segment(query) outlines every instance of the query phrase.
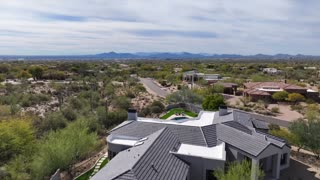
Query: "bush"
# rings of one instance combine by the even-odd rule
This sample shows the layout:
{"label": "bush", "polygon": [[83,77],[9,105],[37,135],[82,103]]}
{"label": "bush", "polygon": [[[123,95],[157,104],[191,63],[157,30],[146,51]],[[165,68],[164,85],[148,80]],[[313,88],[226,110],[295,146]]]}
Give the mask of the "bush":
{"label": "bush", "polygon": [[73,109],[69,107],[64,109],[63,108],[62,112],[65,118],[69,121],[73,121],[77,119],[77,115]]}
{"label": "bush", "polygon": [[42,120],[40,122],[38,126],[38,129],[41,134],[48,131],[52,130],[54,131],[66,127],[67,123],[66,119],[65,118],[61,112],[53,112],[51,113],[46,115],[46,117]]}
{"label": "bush", "polygon": [[105,121],[104,122],[105,128],[109,129],[110,128],[115,125],[119,124],[126,120],[127,120],[127,111],[123,110],[117,110],[119,111],[109,112],[108,111],[107,116]]}
{"label": "bush", "polygon": [[33,145],[35,141],[34,130],[32,126],[30,121],[25,119],[12,119],[8,120],[0,121],[0,156],[1,162],[0,160],[0,165],[6,162],[15,156],[22,154],[27,153],[33,149]]}
{"label": "bush", "polygon": [[272,113],[279,113],[280,111],[279,112],[279,107],[272,107],[271,110]]}
{"label": "bush", "polygon": [[275,130],[280,130],[280,126],[276,124],[271,123],[271,124],[268,125],[270,131]]}
{"label": "bush", "polygon": [[222,95],[218,94],[214,94],[214,95],[207,96],[204,101],[202,105],[203,109],[206,110],[218,110],[220,105],[225,105],[224,98]]}
{"label": "bush", "polygon": [[300,102],[305,100],[305,97],[302,95],[298,93],[291,93],[290,95],[289,93],[287,100],[294,103]]}
{"label": "bush", "polygon": [[130,100],[127,97],[123,96],[119,96],[121,97],[116,97],[114,100],[113,98],[112,105],[117,108],[126,110],[130,108],[131,104]]}
{"label": "bush", "polygon": [[32,175],[33,179],[44,179],[44,177],[52,174],[59,168],[62,170],[66,170],[71,164],[83,158],[96,147],[97,143],[97,135],[94,133],[88,133],[88,129],[86,121],[75,121],[66,128],[55,132],[52,132],[45,138],[39,143],[39,150],[34,156],[32,164]]}
{"label": "bush", "polygon": [[287,99],[289,94],[288,92],[284,91],[281,91],[274,93],[272,96],[273,99],[279,101],[283,101]]}
{"label": "bush", "polygon": [[[242,180],[251,179],[251,163],[248,161],[244,160],[240,162],[234,162],[229,164],[227,172],[225,172],[221,170],[215,171],[213,175],[219,180]],[[258,171],[258,180],[263,179],[264,175],[264,171],[260,169]]]}

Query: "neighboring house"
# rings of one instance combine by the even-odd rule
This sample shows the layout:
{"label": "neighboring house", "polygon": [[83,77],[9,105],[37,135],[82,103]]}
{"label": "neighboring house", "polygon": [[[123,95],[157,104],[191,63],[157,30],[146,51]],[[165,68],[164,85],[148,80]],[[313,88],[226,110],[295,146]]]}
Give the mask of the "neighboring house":
{"label": "neighboring house", "polygon": [[272,96],[273,93],[281,91],[286,91],[289,93],[298,93],[304,95],[305,97],[313,99],[317,101],[319,100],[319,93],[315,91],[296,85],[284,83],[285,82],[251,82],[249,83],[244,83],[244,88],[245,88],[244,92],[244,96],[250,97],[252,101],[264,100],[269,101],[273,101]]}
{"label": "neighboring house", "polygon": [[270,74],[279,74],[283,72],[284,71],[279,70],[275,68],[264,68],[261,70],[265,73]]}
{"label": "neighboring house", "polygon": [[218,112],[200,111],[198,118],[178,120],[165,120],[137,117],[137,112],[129,109],[128,120],[119,125],[110,131],[110,135],[107,137],[109,158],[111,159],[108,164],[95,175],[91,180],[108,180],[115,179],[138,180],[204,180],[215,179],[212,175],[215,170],[224,169],[228,162],[237,161],[248,160],[252,162],[251,179],[257,179],[258,167],[263,169],[267,178],[276,179],[280,178],[280,171],[289,167],[290,153],[290,147],[285,140],[278,138],[267,133],[268,127],[267,123],[260,121],[259,116],[245,112],[236,110],[229,110],[223,106]]}
{"label": "neighboring house", "polygon": [[305,70],[317,70],[317,67],[304,67]]}
{"label": "neighboring house", "polygon": [[188,82],[197,81],[201,79],[205,80],[206,81],[210,84],[214,83],[223,79],[221,75],[217,74],[209,74],[199,73],[195,70],[191,71],[184,72],[183,76],[183,80]]}
{"label": "neighboring house", "polygon": [[224,87],[224,92],[222,93],[226,94],[235,95],[237,91],[238,85],[239,84],[233,83],[227,83],[223,82],[220,82],[213,84],[213,86],[216,85],[220,85]]}
{"label": "neighboring house", "polygon": [[182,68],[174,68],[174,72],[177,73],[182,71]]}

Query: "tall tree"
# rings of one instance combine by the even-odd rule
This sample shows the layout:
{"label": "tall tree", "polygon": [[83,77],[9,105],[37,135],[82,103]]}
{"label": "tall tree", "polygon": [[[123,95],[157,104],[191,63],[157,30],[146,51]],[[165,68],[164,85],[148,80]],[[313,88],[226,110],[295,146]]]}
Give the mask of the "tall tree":
{"label": "tall tree", "polygon": [[33,66],[29,68],[29,72],[32,76],[35,81],[41,79],[44,73],[44,69],[42,67],[38,66]]}
{"label": "tall tree", "polygon": [[224,98],[221,94],[215,94],[208,96],[205,98],[203,103],[202,104],[203,109],[206,110],[218,110],[220,105],[225,105]]}

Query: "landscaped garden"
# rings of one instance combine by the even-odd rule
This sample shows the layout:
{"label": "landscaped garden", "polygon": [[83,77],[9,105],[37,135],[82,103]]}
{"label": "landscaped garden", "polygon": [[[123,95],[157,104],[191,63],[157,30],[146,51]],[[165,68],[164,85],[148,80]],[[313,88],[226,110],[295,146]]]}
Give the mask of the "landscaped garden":
{"label": "landscaped garden", "polygon": [[170,117],[175,114],[186,115],[192,117],[197,117],[198,115],[197,113],[193,112],[180,108],[177,108],[169,110],[166,114],[159,118],[162,119],[166,119]]}

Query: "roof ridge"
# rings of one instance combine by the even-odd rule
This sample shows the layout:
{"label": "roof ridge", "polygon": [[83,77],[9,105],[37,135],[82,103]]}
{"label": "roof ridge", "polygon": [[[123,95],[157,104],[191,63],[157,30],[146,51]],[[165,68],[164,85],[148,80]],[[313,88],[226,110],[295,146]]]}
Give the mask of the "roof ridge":
{"label": "roof ridge", "polygon": [[[147,152],[154,144],[159,138],[163,133],[165,130],[169,131],[168,128],[169,127],[165,127],[161,129],[155,132],[155,133],[159,131],[161,131],[160,133],[146,149],[145,152]],[[145,154],[144,152],[137,161],[133,164],[132,169],[134,169],[136,165],[140,162],[142,158]]]}
{"label": "roof ridge", "polygon": [[[203,127],[199,127],[202,135],[205,141],[206,146],[209,147],[207,141],[207,140],[202,129],[204,127],[208,127],[206,126],[201,126]],[[212,125],[207,125],[210,126]]]}
{"label": "roof ridge", "polygon": [[132,171],[133,176],[134,174],[135,179],[137,179],[136,175],[133,169],[129,169],[131,170],[128,170],[124,172],[113,178],[111,179],[114,180],[127,173],[131,171]]}
{"label": "roof ridge", "polygon": [[[120,124],[114,128],[109,131],[109,133],[114,131],[118,129],[126,126],[134,122],[134,120],[127,120],[125,121],[124,121]],[[123,124],[121,127],[120,125],[125,122],[127,121],[129,123]]]}

